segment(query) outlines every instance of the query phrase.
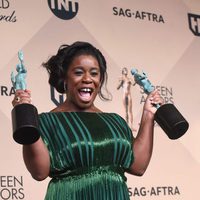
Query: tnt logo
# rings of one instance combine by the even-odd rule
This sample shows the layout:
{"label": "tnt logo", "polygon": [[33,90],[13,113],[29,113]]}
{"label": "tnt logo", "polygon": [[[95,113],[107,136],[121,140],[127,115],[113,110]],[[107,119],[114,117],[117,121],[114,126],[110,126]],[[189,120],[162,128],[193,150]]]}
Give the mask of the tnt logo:
{"label": "tnt logo", "polygon": [[188,14],[189,27],[193,34],[197,36],[200,36],[200,15],[197,15],[189,13]]}
{"label": "tnt logo", "polygon": [[78,2],[74,1],[60,0],[48,0],[48,3],[49,7],[54,14],[56,16],[61,19],[65,20],[69,20],[75,17],[78,12],[79,5]]}

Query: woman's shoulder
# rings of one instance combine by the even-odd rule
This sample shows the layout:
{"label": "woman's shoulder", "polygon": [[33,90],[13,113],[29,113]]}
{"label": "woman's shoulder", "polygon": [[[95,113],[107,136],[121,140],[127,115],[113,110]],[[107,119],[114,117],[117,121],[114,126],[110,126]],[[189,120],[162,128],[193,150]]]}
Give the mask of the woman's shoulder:
{"label": "woman's shoulder", "polygon": [[39,116],[44,116],[53,115],[57,115],[61,113],[70,112],[65,108],[64,110],[63,106],[59,105],[59,106],[54,108],[49,111],[45,111],[40,113]]}
{"label": "woman's shoulder", "polygon": [[119,114],[115,112],[102,112],[97,114],[102,115],[104,115],[109,117],[110,118],[115,118],[115,119],[120,121],[121,123],[125,123],[126,125],[126,122],[124,118]]}

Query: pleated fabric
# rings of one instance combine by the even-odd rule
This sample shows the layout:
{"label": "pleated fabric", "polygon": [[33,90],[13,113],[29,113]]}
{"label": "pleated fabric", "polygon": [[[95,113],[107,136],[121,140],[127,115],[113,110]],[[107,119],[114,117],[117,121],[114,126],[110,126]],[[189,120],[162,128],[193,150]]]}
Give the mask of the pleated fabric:
{"label": "pleated fabric", "polygon": [[89,200],[128,200],[129,198],[126,182],[126,178],[124,175],[125,170],[128,169],[133,162],[134,158],[132,147],[133,137],[130,129],[124,119],[117,114],[113,113],[101,113],[79,112],[52,112],[48,113],[43,113],[39,115],[39,121],[41,136],[49,151],[51,163],[50,176],[52,178],[49,183],[46,195],[45,200],[80,200],[84,199]]}

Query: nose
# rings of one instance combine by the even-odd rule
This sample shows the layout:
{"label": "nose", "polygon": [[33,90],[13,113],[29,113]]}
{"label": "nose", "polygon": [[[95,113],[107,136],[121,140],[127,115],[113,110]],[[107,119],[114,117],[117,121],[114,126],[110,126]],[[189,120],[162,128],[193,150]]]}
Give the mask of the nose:
{"label": "nose", "polygon": [[87,73],[85,74],[84,75],[82,81],[85,83],[91,83],[92,81],[91,75]]}

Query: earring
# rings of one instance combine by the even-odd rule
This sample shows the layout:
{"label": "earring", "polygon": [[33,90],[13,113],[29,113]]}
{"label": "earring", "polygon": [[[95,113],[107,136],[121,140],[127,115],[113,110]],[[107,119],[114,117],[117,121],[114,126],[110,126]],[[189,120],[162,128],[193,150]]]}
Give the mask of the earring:
{"label": "earring", "polygon": [[65,82],[64,81],[63,89],[64,87],[64,92],[68,91],[67,90]]}

